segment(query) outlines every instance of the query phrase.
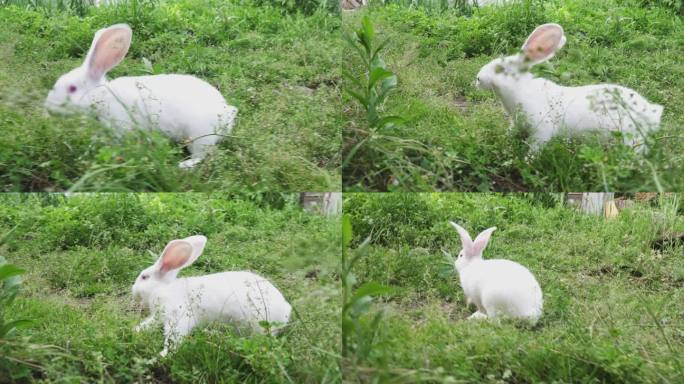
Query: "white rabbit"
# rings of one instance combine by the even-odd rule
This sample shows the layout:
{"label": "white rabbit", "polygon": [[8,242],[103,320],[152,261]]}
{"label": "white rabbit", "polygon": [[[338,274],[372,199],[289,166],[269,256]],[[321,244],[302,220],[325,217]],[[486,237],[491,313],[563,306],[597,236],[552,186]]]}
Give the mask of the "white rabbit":
{"label": "white rabbit", "polygon": [[93,111],[99,120],[109,126],[125,129],[138,128],[159,130],[178,142],[191,141],[188,147],[191,158],[180,163],[180,168],[191,168],[201,161],[209,150],[231,131],[238,109],[229,105],[218,90],[206,82],[190,75],[170,74],[118,78],[108,82],[104,75],[123,60],[130,46],[132,35],[132,29],[127,24],[118,24],[97,31],[83,64],[60,77],[46,98],[45,107],[52,113],[64,113]]}
{"label": "white rabbit", "polygon": [[638,134],[644,135],[659,126],[663,109],[661,105],[651,103],[632,89],[613,84],[603,84],[574,87],[561,86],[551,81],[534,76],[530,71],[530,67],[550,59],[565,44],[566,40],[562,27],[557,24],[545,24],[536,28],[530,35],[518,54],[493,60],[482,68],[477,76],[476,85],[483,89],[493,90],[501,100],[508,113],[515,118],[521,117],[529,124],[533,131],[533,148],[546,142],[561,129],[565,129],[570,133],[578,133],[591,130],[615,130],[630,134],[628,144],[635,145]]}
{"label": "white rabbit", "polygon": [[264,332],[264,321],[272,323],[271,333],[275,335],[288,323],[292,308],[278,289],[270,282],[262,277],[247,271],[224,272],[207,275],[182,278],[175,277],[179,270],[193,263],[201,255],[207,240],[206,236],[199,235],[169,242],[155,264],[141,272],[132,287],[133,296],[141,301],[150,311],[150,315],[135,328],[136,332],[144,329],[156,322],[164,323],[164,348],[160,354],[165,357],[171,348],[177,345],[184,336],[190,333],[195,326],[218,320],[245,327],[258,332]]}
{"label": "white rabbit", "polygon": [[542,313],[543,300],[541,288],[532,273],[525,267],[515,262],[503,259],[483,260],[482,253],[496,227],[489,228],[484,231],[473,241],[467,231],[454,222],[449,222],[459,233],[463,247],[455,262],[455,267],[459,274],[460,281],[468,305],[475,304],[478,310],[468,318],[472,319],[503,316],[528,320],[532,324],[536,324]]}

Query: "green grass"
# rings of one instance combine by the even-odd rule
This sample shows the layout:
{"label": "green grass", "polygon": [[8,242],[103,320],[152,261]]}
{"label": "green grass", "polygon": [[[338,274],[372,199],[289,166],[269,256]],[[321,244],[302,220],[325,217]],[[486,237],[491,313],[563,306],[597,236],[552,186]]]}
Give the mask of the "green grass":
{"label": "green grass", "polygon": [[[497,383],[596,383],[600,382],[649,383],[679,383],[684,379],[684,314],[681,309],[684,298],[684,245],[671,246],[659,251],[650,245],[663,235],[684,231],[684,210],[680,202],[671,197],[625,209],[613,220],[581,213],[553,202],[545,196],[447,193],[435,194],[345,194],[344,209],[354,228],[353,249],[370,234],[373,239],[363,260],[359,261],[354,272],[360,285],[372,281],[392,289],[376,307],[384,312],[375,346],[367,358],[350,371],[350,380],[407,383],[423,382],[448,383],[474,382]],[[457,234],[447,223],[448,219],[461,223],[472,233],[494,225],[498,228],[484,254],[485,259],[502,258],[514,260],[528,267],[538,279],[544,293],[544,312],[539,324],[532,328],[509,321],[466,321],[474,309],[467,308],[455,271],[441,251],[457,254],[461,245]]]}
{"label": "green grass", "polygon": [[[291,191],[340,189],[339,152],[343,117],[339,83],[341,75],[338,65],[342,44],[339,38],[340,19],[325,2],[297,2],[322,4],[305,13],[295,12],[277,2],[259,1],[180,0],[171,2],[153,1],[124,1],[117,5],[97,8],[85,6],[83,1],[48,2],[6,1],[0,10],[3,27],[0,33],[0,88],[0,128],[3,133],[0,143],[0,189],[7,191],[53,191],[66,190],[109,191],[268,190]],[[231,104],[239,108],[238,122],[231,135],[223,140],[217,151],[196,169],[189,172],[177,169],[177,163],[187,156],[181,145],[172,143],[161,134],[133,132],[121,138],[92,119],[81,117],[46,117],[41,103],[59,76],[81,64],[95,31],[110,24],[128,22],[134,30],[132,47],[122,64],[111,72],[110,78],[161,73],[182,73],[195,75],[216,86]]]}
{"label": "green grass", "polygon": [[[369,129],[364,120],[364,110],[350,97],[345,98],[347,106],[343,148],[345,155],[361,141],[371,136],[373,140],[358,151],[343,171],[344,189],[350,191],[378,190],[551,191],[628,191],[681,190],[684,186],[684,134],[684,75],[680,59],[684,54],[684,24],[674,8],[644,5],[638,0],[604,0],[541,1],[525,0],[502,7],[440,10],[441,6],[374,5],[367,9],[343,15],[343,30],[348,32],[359,27],[362,15],[368,15],[376,28],[376,40],[389,42],[381,55],[390,70],[398,76],[399,87],[386,101],[381,113],[404,116],[406,124],[379,133]],[[542,147],[539,153],[529,158],[524,131],[509,132],[509,121],[494,93],[477,89],[474,80],[479,69],[494,58],[516,52],[534,27],[545,22],[556,22],[564,27],[569,42],[550,63],[535,67],[534,72],[540,76],[571,86],[607,82],[616,83],[633,88],[650,100],[666,106],[661,128],[649,136],[650,151],[641,156],[612,138],[589,135],[578,138],[558,137]],[[359,72],[362,64],[348,47],[349,67]]]}
{"label": "green grass", "polygon": [[[306,213],[299,208],[297,195],[227,195],[183,193],[178,194],[77,194],[72,196],[12,194],[0,195],[0,234],[9,233],[0,252],[11,263],[26,270],[21,291],[5,316],[7,321],[24,317],[33,323],[16,331],[16,346],[9,355],[0,356],[0,381],[75,382],[174,382],[320,383],[340,381],[338,362],[340,335],[338,323],[339,279],[335,276],[341,243],[339,220]],[[176,353],[159,359],[163,339],[160,328],[139,334],[132,331],[143,315],[132,303],[129,290],[138,273],[154,261],[150,252],[158,255],[169,240],[197,233],[205,234],[209,239],[204,253],[193,266],[181,272],[181,276],[197,275],[228,270],[251,270],[271,279],[297,311],[287,332],[279,337],[262,336],[244,337],[221,325],[197,329],[183,341]]]}

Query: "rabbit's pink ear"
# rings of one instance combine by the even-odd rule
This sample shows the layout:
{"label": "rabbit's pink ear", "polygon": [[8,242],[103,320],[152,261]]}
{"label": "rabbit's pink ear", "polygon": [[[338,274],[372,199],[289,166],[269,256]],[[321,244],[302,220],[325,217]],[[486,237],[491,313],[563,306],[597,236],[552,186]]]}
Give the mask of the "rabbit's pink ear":
{"label": "rabbit's pink ear", "polygon": [[192,246],[192,252],[191,256],[184,266],[187,266],[191,264],[202,254],[207,241],[206,237],[202,235],[197,235],[191,236],[182,240],[188,243]]}
{"label": "rabbit's pink ear", "polygon": [[179,269],[183,267],[188,263],[192,256],[193,248],[191,244],[183,240],[173,240],[167,244],[159,260],[159,270],[162,274],[170,271]]}
{"label": "rabbit's pink ear", "polygon": [[464,250],[469,251],[473,244],[473,242],[468,232],[463,228],[454,222],[450,221],[449,223],[457,230],[461,239],[462,246]]}
{"label": "rabbit's pink ear", "polygon": [[121,62],[127,53],[131,43],[132,35],[132,29],[127,25],[123,24],[119,24],[107,28],[101,31],[96,34],[86,61],[87,71],[89,77],[93,80],[99,80],[110,70]]}
{"label": "rabbit's pink ear", "polygon": [[566,40],[563,29],[560,25],[551,23],[539,26],[532,32],[523,46],[522,49],[527,59],[533,63],[537,63],[548,60],[554,56],[556,51],[560,49],[564,45]]}
{"label": "rabbit's pink ear", "polygon": [[490,239],[492,234],[497,228],[495,227],[491,227],[480,233],[473,242],[473,246],[471,250],[473,256],[481,255],[483,251],[487,245]]}

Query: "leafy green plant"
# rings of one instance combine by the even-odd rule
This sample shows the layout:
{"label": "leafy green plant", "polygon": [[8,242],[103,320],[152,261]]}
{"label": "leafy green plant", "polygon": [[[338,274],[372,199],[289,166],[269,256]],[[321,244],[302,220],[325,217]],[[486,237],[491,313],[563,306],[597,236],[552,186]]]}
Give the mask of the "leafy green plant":
{"label": "leafy green plant", "polygon": [[363,63],[363,73],[355,76],[347,71],[343,72],[346,78],[352,82],[356,89],[347,89],[346,92],[360,102],[365,109],[368,126],[372,129],[382,130],[404,121],[397,115],[381,116],[379,109],[392,91],[397,87],[397,76],[389,70],[379,54],[390,40],[386,40],[379,44],[375,45],[375,35],[374,28],[367,15],[362,20],[360,29],[353,32],[354,38],[347,36],[348,42],[358,53]]}
{"label": "leafy green plant", "polygon": [[0,256],[0,340],[5,340],[13,335],[16,329],[21,326],[29,323],[29,321],[23,319],[7,320],[5,317],[5,311],[13,302],[18,292],[21,281],[20,277],[25,271],[12,264],[9,264],[4,257]]}
{"label": "leafy green plant", "polygon": [[[9,319],[6,312],[8,308],[12,305],[18,293],[21,282],[20,276],[26,271],[16,266],[8,263],[4,257],[0,255],[0,376],[19,377],[26,375],[28,371],[25,366],[27,363],[24,359],[17,357],[17,351],[22,351],[27,344],[21,340],[14,340],[16,331],[20,327],[30,324],[30,320],[24,319]],[[13,374],[9,375],[7,367],[16,366],[17,368],[13,370]],[[0,245],[1,245],[11,231],[0,238]]]}
{"label": "leafy green plant", "polygon": [[[377,44],[374,28],[368,16],[363,16],[360,28],[345,36],[349,45],[357,54],[361,62],[359,73],[353,74],[347,70],[343,71],[344,76],[351,84],[345,91],[352,99],[356,100],[363,114],[363,122],[345,131],[346,142],[342,151],[343,155],[342,167],[346,185],[362,182],[359,178],[378,185],[378,189],[390,189],[402,184],[404,180],[410,179],[419,183],[421,171],[415,160],[424,157],[427,152],[425,145],[414,140],[401,138],[393,134],[392,130],[406,123],[405,118],[396,114],[384,114],[383,107],[389,95],[397,89],[398,83],[397,75],[389,69],[379,54],[389,44],[389,38]],[[370,168],[374,168],[371,175],[363,173]]]}
{"label": "leafy green plant", "polygon": [[355,88],[346,90],[347,94],[359,102],[365,113],[367,130],[359,130],[360,137],[355,140],[355,144],[345,153],[342,165],[343,169],[347,167],[361,148],[365,145],[372,145],[374,141],[382,138],[376,133],[382,133],[396,125],[403,123],[403,119],[399,116],[394,115],[382,116],[380,109],[389,95],[397,86],[397,76],[389,70],[379,54],[390,40],[386,40],[379,44],[375,45],[375,34],[374,27],[366,15],[361,22],[361,28],[353,32],[353,37],[345,35],[348,42],[358,54],[363,64],[359,74],[355,75],[346,70],[342,72]]}
{"label": "leafy green plant", "polygon": [[[28,323],[30,321],[21,319],[9,321],[5,319],[5,311],[13,302],[18,292],[21,281],[20,276],[26,271],[16,266],[8,263],[4,257],[0,255],[0,341],[5,340],[13,334],[17,327]],[[7,237],[17,228],[15,227],[4,234],[0,239],[0,246],[4,243]]]}
{"label": "leafy green plant", "polygon": [[[383,312],[379,311],[372,313],[373,297],[391,292],[389,288],[375,282],[367,282],[356,288],[357,280],[352,270],[358,262],[365,254],[366,249],[371,239],[370,235],[354,251],[350,250],[353,235],[350,217],[344,216],[342,225],[343,239],[343,246],[341,272],[342,288],[342,311],[341,316],[342,338],[342,371],[353,374],[360,364],[368,358],[373,350],[379,330]],[[371,321],[364,321],[369,315]],[[350,368],[353,372],[348,372]]]}

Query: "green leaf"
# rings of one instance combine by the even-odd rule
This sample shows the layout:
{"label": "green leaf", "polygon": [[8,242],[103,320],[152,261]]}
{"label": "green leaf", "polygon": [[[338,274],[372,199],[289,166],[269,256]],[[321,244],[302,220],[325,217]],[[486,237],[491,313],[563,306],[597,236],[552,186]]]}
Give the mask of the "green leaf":
{"label": "green leaf", "polygon": [[355,144],[355,145],[347,154],[345,158],[342,163],[342,167],[343,169],[347,167],[348,163],[352,160],[357,151],[368,141],[368,138],[364,138],[364,139]]}
{"label": "green leaf", "polygon": [[[6,232],[1,236],[0,237],[0,245],[4,244],[7,239],[18,227],[19,226],[18,224],[13,227],[13,228]],[[4,257],[0,259],[0,265],[4,264],[6,262],[5,261]]]}
{"label": "green leaf", "polygon": [[371,71],[369,79],[369,88],[375,86],[375,84],[379,81],[386,79],[393,76],[394,75],[392,72],[385,69],[381,67],[376,67]]}
{"label": "green leaf", "polygon": [[368,16],[366,15],[365,15],[362,20],[362,27],[363,33],[366,37],[367,38],[369,43],[368,45],[369,49],[374,37],[374,29],[372,24]]}
{"label": "green leaf", "polygon": [[15,266],[11,264],[6,264],[1,266],[0,267],[0,280],[5,280],[11,277],[20,275],[26,272],[22,269]]}
{"label": "green leaf", "polygon": [[371,69],[380,68],[386,69],[386,65],[384,61],[380,58],[376,56],[371,61],[371,66],[370,64]]}
{"label": "green leaf", "polygon": [[358,318],[369,310],[372,303],[372,296],[362,296],[357,298],[350,301],[349,306],[350,312],[352,317]]}
{"label": "green leaf", "polygon": [[386,94],[393,89],[397,87],[398,82],[397,77],[396,75],[385,78],[382,82],[380,88],[382,94]]}
{"label": "green leaf", "polygon": [[347,246],[348,248],[351,243],[353,235],[351,221],[350,217],[348,215],[344,215],[342,221],[342,232],[343,244],[346,249]]}
{"label": "green leaf", "polygon": [[363,297],[368,296],[368,297],[377,296],[385,294],[392,292],[391,288],[380,284],[376,282],[367,282],[360,286],[354,293],[351,299],[351,301],[359,300]]}
{"label": "green leaf", "polygon": [[380,91],[378,95],[377,102],[379,104],[383,103],[388,96],[391,91],[397,86],[397,81],[396,76],[392,76],[383,80],[380,87]]}
{"label": "green leaf", "polygon": [[367,247],[371,240],[371,234],[364,239],[364,240],[357,248],[357,250],[362,250]]}
{"label": "green leaf", "polygon": [[350,287],[356,284],[357,280],[356,276],[352,273],[348,272],[344,279],[347,286]]}
{"label": "green leaf", "polygon": [[13,330],[32,323],[30,320],[26,320],[20,319],[22,320],[17,320],[6,323],[1,326],[0,327],[0,338],[3,338],[13,332]]}
{"label": "green leaf", "polygon": [[355,85],[359,87],[363,88],[364,86],[361,81],[361,80],[345,69],[343,69],[342,72],[343,77],[344,77],[350,81]]}
{"label": "green leaf", "polygon": [[389,43],[389,38],[387,38],[380,44],[376,47],[372,55],[371,60],[372,61],[376,60],[378,57],[379,52]]}
{"label": "green leaf", "polygon": [[368,105],[368,101],[365,97],[358,93],[354,91],[350,90],[346,90],[347,93],[351,96],[358,100],[363,106],[367,106]]}
{"label": "green leaf", "polygon": [[342,321],[342,332],[344,335],[348,335],[353,331],[354,327],[354,323],[351,319],[347,318],[343,318]]}
{"label": "green leaf", "polygon": [[358,39],[358,37],[356,33],[353,35],[357,38],[356,40],[351,36],[350,35],[345,33],[344,36],[345,40],[355,49],[363,61],[365,66],[369,65],[368,64],[368,59],[366,54],[363,49],[361,49],[357,43]]}
{"label": "green leaf", "polygon": [[374,334],[376,333],[376,332],[379,328],[379,324],[383,314],[382,310],[379,310],[375,315],[373,318],[373,320],[371,322],[370,327]]}
{"label": "green leaf", "polygon": [[404,124],[406,120],[399,116],[393,115],[391,116],[386,116],[381,118],[378,122],[378,127],[382,129],[394,126]]}
{"label": "green leaf", "polygon": [[371,43],[367,36],[363,30],[355,31],[355,35],[358,43],[364,48],[365,52],[364,54],[363,52],[364,62],[368,63],[368,56],[370,56],[370,54],[371,46],[370,48]]}
{"label": "green leaf", "polygon": [[33,321],[26,319],[18,319],[20,320],[15,320],[10,322],[6,324],[6,326],[10,326],[13,328],[23,328],[33,324]]}
{"label": "green leaf", "polygon": [[373,98],[369,103],[369,107],[367,113],[367,120],[370,127],[377,127],[378,116],[377,112],[375,108],[375,98]]}

